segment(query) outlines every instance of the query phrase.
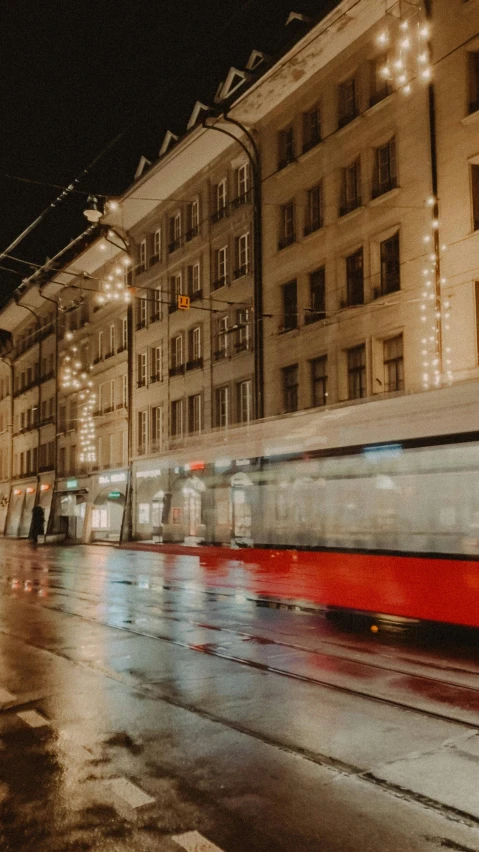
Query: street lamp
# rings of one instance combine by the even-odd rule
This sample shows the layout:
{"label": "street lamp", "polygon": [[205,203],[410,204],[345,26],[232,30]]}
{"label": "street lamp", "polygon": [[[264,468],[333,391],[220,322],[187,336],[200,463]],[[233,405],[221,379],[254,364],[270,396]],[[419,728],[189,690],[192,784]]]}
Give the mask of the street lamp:
{"label": "street lamp", "polygon": [[98,198],[90,194],[87,199],[87,204],[85,209],[84,214],[87,219],[91,224],[95,224],[99,222],[103,215],[102,211],[99,209],[99,205]]}

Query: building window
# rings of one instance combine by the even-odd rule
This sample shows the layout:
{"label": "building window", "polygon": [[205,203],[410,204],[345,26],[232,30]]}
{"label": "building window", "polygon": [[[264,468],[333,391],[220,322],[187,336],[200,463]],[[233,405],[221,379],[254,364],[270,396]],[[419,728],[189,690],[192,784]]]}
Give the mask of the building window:
{"label": "building window", "polygon": [[390,81],[387,56],[381,55],[370,62],[370,107],[379,102],[392,93],[392,86]]}
{"label": "building window", "polygon": [[121,336],[122,344],[121,342],[122,351],[126,349],[128,344],[128,321],[126,317],[123,317],[121,321],[121,332],[122,338]]}
{"label": "building window", "polygon": [[168,248],[170,253],[178,249],[181,245],[182,228],[181,225],[181,212],[179,211],[171,217],[169,222],[170,238],[170,242]]}
{"label": "building window", "polygon": [[213,283],[213,291],[227,284],[228,276],[228,246],[224,246],[217,250],[216,249],[215,258],[215,267],[216,279]]}
{"label": "building window", "polygon": [[360,158],[358,157],[354,162],[342,170],[341,202],[340,209],[340,217],[356,209],[362,205],[361,190],[361,175]]}
{"label": "building window", "polygon": [[305,323],[308,324],[325,318],[326,314],[325,305],[325,267],[321,267],[309,275],[310,293],[310,307],[305,313]]}
{"label": "building window", "polygon": [[220,428],[225,428],[229,422],[229,387],[222,387],[215,390],[215,425]]}
{"label": "building window", "polygon": [[278,245],[279,251],[295,242],[295,219],[294,202],[290,202],[280,207],[280,231]]}
{"label": "building window", "polygon": [[147,354],[148,353],[144,352],[137,355],[137,361],[138,379],[137,383],[138,387],[145,387],[147,382]]}
{"label": "building window", "polygon": [[183,359],[183,339],[181,334],[171,338],[171,367],[170,374],[173,375],[182,371]]}
{"label": "building window", "polygon": [[145,296],[143,296],[137,299],[137,330],[145,328],[147,323],[147,300]]}
{"label": "building window", "polygon": [[278,169],[281,169],[290,163],[294,161],[295,157],[294,146],[294,131],[292,126],[288,127],[279,132],[278,137]]}
{"label": "building window", "polygon": [[311,379],[312,405],[315,407],[320,406],[324,406],[327,402],[328,393],[327,388],[327,356],[321,356],[311,361]]}
{"label": "building window", "polygon": [[236,311],[236,324],[237,328],[236,341],[236,351],[243,351],[249,349],[250,343],[250,330],[249,315],[250,313],[248,308],[243,308]]}
{"label": "building window", "polygon": [[249,168],[247,164],[243,164],[236,170],[236,197],[232,203],[232,207],[237,207],[247,202],[248,201],[249,185]]}
{"label": "building window", "polygon": [[298,410],[298,365],[295,364],[282,369],[283,389],[283,400],[284,410],[286,413],[293,412]]}
{"label": "building window", "polygon": [[212,218],[213,222],[219,221],[227,215],[227,180],[225,178],[216,185],[214,199],[215,209]]}
{"label": "building window", "polygon": [[363,261],[363,248],[346,257],[346,266],[347,306],[354,306],[364,304],[364,284]]}
{"label": "building window", "polygon": [[178,306],[178,298],[182,293],[182,276],[180,271],[171,276],[170,281],[170,311],[176,310]]}
{"label": "building window", "polygon": [[126,374],[121,376],[121,401],[123,409],[128,407],[128,379]]}
{"label": "building window", "polygon": [[97,352],[97,359],[95,360],[99,361],[103,358],[104,352],[104,345],[103,341],[104,335],[103,330],[98,331]]}
{"label": "building window", "polygon": [[111,355],[115,354],[115,348],[116,344],[115,339],[116,336],[115,331],[115,324],[111,324],[110,326],[109,333],[109,355]]}
{"label": "building window", "polygon": [[470,168],[471,170],[471,189],[472,203],[473,223],[473,227],[475,231],[479,230],[479,164],[471,164]]}
{"label": "building window", "polygon": [[201,359],[202,352],[201,351],[201,326],[195,326],[194,328],[190,329],[188,333],[189,355],[188,361],[190,365],[198,366],[198,363]]}
{"label": "building window", "polygon": [[381,295],[393,292],[400,289],[400,269],[399,246],[399,231],[391,237],[380,243],[381,284]]}
{"label": "building window", "polygon": [[162,236],[161,227],[153,233],[153,254],[150,260],[150,266],[156,263],[161,260],[162,246]]}
{"label": "building window", "polygon": [[183,399],[172,401],[171,406],[171,415],[170,434],[173,439],[178,439],[182,437],[183,433]]}
{"label": "building window", "polygon": [[162,315],[162,292],[161,287],[156,287],[151,290],[151,309],[150,322],[155,322],[160,320]]}
{"label": "building window", "polygon": [[147,410],[143,410],[138,412],[137,416],[138,428],[138,453],[143,454],[147,451],[148,429],[148,414]]}
{"label": "building window", "polygon": [[198,298],[200,293],[202,289],[201,284],[201,272],[200,263],[199,261],[192,265],[187,267],[188,277],[188,293],[191,298]]}
{"label": "building window", "polygon": [[348,384],[348,399],[358,399],[366,396],[366,361],[365,344],[347,350]]}
{"label": "building window", "polygon": [[250,257],[249,254],[250,250],[249,243],[250,234],[248,232],[235,239],[235,261],[236,267],[234,271],[234,278],[236,279],[247,274],[249,270]]}
{"label": "building window", "polygon": [[358,115],[357,102],[356,80],[353,76],[339,85],[338,90],[338,124],[340,128],[352,121]]}
{"label": "building window", "polygon": [[151,349],[151,382],[157,382],[162,381],[162,349],[161,344],[160,346],[156,346]]}
{"label": "building window", "polygon": [[397,186],[396,151],[396,147],[395,136],[387,144],[375,149],[375,159],[372,194],[374,199],[389,191]]}
{"label": "building window", "polygon": [[201,432],[202,424],[202,398],[201,394],[196,394],[188,398],[188,430],[190,434],[198,434]]}
{"label": "building window", "polygon": [[[66,473],[66,447],[59,447],[59,475],[62,476]],[[42,455],[43,446],[40,447],[41,459],[40,464],[42,467],[42,459],[43,453]]]}
{"label": "building window", "polygon": [[237,384],[237,397],[236,401],[237,409],[237,421],[240,423],[248,423],[252,418],[252,380],[246,380]]}
{"label": "building window", "polygon": [[228,316],[226,315],[216,320],[216,343],[215,360],[225,359],[228,355]]}
{"label": "building window", "polygon": [[309,150],[321,141],[321,122],[319,105],[315,105],[312,109],[304,113],[303,114],[303,153]]}
{"label": "building window", "polygon": [[163,439],[163,410],[161,406],[156,406],[151,409],[151,444],[152,442],[151,451],[157,451],[162,449]]}
{"label": "building window", "polygon": [[385,391],[390,392],[404,390],[404,372],[403,349],[403,334],[397,336],[384,341],[383,346],[384,370]]}
{"label": "building window", "polygon": [[304,235],[306,236],[319,229],[323,226],[322,191],[322,185],[318,184],[310,189],[307,194],[306,223],[305,222]]}
{"label": "building window", "polygon": [[143,239],[139,245],[139,264],[137,268],[137,273],[144,272],[146,268],[147,256],[147,246],[146,239]]}
{"label": "building window", "polygon": [[288,331],[297,328],[298,324],[297,293],[297,283],[295,279],[294,281],[289,282],[282,287],[282,300],[283,318],[282,331]]}
{"label": "building window", "polygon": [[468,108],[469,114],[479,110],[479,52],[468,51],[468,58],[469,92],[469,106]]}
{"label": "building window", "polygon": [[184,238],[189,241],[199,234],[199,201],[196,199],[187,206],[187,230]]}

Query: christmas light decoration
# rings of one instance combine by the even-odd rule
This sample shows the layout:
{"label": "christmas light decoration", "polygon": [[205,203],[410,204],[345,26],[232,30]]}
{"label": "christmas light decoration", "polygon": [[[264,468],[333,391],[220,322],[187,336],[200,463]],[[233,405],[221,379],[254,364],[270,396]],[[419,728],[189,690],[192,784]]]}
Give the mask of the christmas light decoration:
{"label": "christmas light decoration", "polygon": [[412,92],[412,81],[417,78],[423,82],[429,82],[432,78],[432,70],[427,42],[430,36],[430,26],[426,19],[424,6],[421,0],[417,3],[413,3],[408,0],[399,0],[387,11],[388,25],[379,32],[376,38],[377,43],[381,48],[387,49],[388,57],[380,71],[384,79],[388,80],[406,96]]}

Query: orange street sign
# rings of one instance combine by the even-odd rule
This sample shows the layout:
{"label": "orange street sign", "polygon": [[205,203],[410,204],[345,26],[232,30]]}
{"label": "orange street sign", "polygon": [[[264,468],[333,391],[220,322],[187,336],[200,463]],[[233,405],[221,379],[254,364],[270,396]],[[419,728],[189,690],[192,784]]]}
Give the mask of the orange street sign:
{"label": "orange street sign", "polygon": [[179,295],[178,298],[178,307],[179,309],[188,310],[190,307],[190,297],[186,295]]}

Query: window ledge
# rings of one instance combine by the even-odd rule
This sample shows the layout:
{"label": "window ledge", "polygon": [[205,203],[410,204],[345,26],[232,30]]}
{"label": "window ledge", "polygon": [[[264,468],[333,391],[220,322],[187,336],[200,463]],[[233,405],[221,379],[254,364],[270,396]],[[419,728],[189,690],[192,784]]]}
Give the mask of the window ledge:
{"label": "window ledge", "polygon": [[300,330],[299,326],[295,326],[297,327],[287,328],[282,328],[278,329],[277,334],[280,337],[286,335],[296,336],[299,334]]}
{"label": "window ledge", "polygon": [[479,123],[479,109],[465,116],[461,121],[461,124],[465,126],[471,125]]}
{"label": "window ledge", "polygon": [[362,115],[369,116],[373,115],[384,107],[388,103],[390,103],[393,96],[398,93],[395,90],[382,98],[374,104],[368,107]]}
{"label": "window ledge", "polygon": [[342,135],[348,132],[352,128],[356,128],[360,120],[363,116],[363,113],[359,113],[356,117],[352,118],[348,123],[341,127],[338,127],[334,133],[335,139]]}
{"label": "window ledge", "polygon": [[294,158],[283,165],[279,165],[274,173],[275,178],[282,175],[298,164],[298,158],[295,156]]}
{"label": "window ledge", "polygon": [[369,201],[369,207],[373,207],[378,206],[396,197],[400,193],[401,187],[397,186],[386,192],[374,198]]}
{"label": "window ledge", "polygon": [[324,139],[321,139],[310,148],[306,150],[301,152],[298,159],[302,162],[307,160],[320,150],[322,150],[323,146]]}
{"label": "window ledge", "polygon": [[302,239],[304,240],[308,240],[315,235],[317,236],[319,233],[323,233],[325,232],[325,228],[324,223],[323,224],[316,228],[315,228],[307,233],[303,232],[303,236]]}
{"label": "window ledge", "polygon": [[338,218],[338,223],[348,222],[357,216],[361,213],[366,209],[363,204],[351,211]]}

